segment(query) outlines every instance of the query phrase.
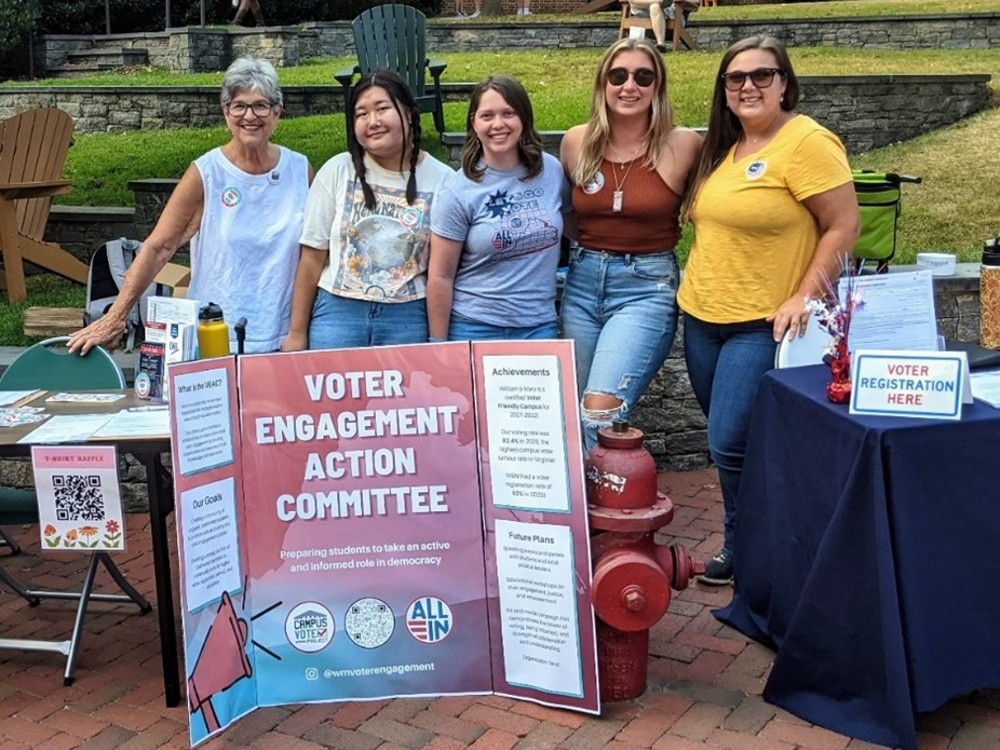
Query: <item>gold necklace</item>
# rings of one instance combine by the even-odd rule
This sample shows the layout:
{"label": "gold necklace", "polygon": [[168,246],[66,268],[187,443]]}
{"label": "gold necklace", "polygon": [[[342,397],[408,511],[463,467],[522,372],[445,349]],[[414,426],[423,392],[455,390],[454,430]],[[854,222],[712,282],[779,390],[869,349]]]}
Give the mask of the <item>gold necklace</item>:
{"label": "gold necklace", "polygon": [[615,162],[609,159],[611,161],[613,176],[615,187],[613,194],[612,208],[613,212],[622,212],[623,208],[623,192],[622,188],[627,177],[634,163],[637,158],[642,145],[641,143],[634,151],[630,160],[627,161],[629,167],[625,168],[626,162],[619,162],[624,172],[619,180]]}

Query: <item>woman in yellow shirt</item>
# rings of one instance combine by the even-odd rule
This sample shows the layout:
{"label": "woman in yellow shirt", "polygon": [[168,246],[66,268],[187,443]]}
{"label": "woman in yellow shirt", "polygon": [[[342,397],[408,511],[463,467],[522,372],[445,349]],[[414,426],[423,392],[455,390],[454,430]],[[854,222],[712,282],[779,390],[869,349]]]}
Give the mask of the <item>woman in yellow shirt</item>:
{"label": "woman in yellow shirt", "polygon": [[752,405],[760,377],[773,366],[776,343],[786,336],[803,335],[807,318],[805,298],[822,295],[826,281],[836,279],[858,236],[859,214],[844,147],[836,136],[810,118],[793,112],[799,98],[799,85],[784,46],[773,37],[757,36],[736,42],[724,53],[715,86],[707,135],[695,175],[687,212],[696,234],[677,300],[685,314],[684,341],[687,366],[694,393],[707,417],[710,455],[718,468],[725,512],[725,532],[722,550],[708,562],[703,582],[724,585],[732,580],[737,497],[744,458]]}

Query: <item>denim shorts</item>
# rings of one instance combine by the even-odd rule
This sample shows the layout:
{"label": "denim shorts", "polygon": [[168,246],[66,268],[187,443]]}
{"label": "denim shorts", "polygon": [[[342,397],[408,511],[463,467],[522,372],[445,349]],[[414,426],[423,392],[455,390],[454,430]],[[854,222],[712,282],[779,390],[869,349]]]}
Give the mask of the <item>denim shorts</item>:
{"label": "denim shorts", "polygon": [[351,299],[332,294],[318,287],[309,328],[309,349],[322,349],[356,348],[369,346],[423,343],[427,341],[428,329],[425,300],[393,303]]}
{"label": "denim shorts", "polygon": [[677,324],[676,296],[679,274],[677,260],[673,251],[645,254],[626,254],[578,248],[572,250],[561,310],[564,337],[574,339],[578,386],[581,397],[588,393],[612,394],[622,402],[620,410],[583,413],[584,437],[588,448],[596,443],[597,429],[609,425],[616,418],[627,418],[662,365],[672,346]]}
{"label": "denim shorts", "polygon": [[453,311],[450,318],[448,341],[507,340],[552,339],[558,338],[557,324],[554,320],[548,323],[525,327],[505,327],[477,321],[461,315]]}

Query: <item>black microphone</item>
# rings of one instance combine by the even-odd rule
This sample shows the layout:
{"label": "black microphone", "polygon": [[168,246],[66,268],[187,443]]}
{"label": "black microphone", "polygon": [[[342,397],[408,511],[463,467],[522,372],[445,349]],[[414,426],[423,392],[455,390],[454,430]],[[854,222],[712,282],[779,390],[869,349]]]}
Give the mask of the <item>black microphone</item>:
{"label": "black microphone", "polygon": [[277,184],[280,179],[280,174],[277,170],[270,172],[269,181],[270,184]]}

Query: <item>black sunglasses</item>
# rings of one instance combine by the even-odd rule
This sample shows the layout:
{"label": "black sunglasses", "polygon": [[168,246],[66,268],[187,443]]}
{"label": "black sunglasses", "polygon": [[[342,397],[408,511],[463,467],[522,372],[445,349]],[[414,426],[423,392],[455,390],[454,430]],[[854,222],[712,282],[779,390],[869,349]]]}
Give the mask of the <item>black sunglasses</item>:
{"label": "black sunglasses", "polygon": [[750,72],[736,71],[725,73],[720,76],[723,81],[726,88],[731,91],[738,91],[743,87],[747,78],[750,78],[754,86],[758,88],[766,88],[772,85],[775,75],[783,72],[778,68],[760,68]]}
{"label": "black sunglasses", "polygon": [[633,72],[623,68],[611,68],[607,74],[607,79],[610,84],[617,86],[624,85],[631,75],[637,86],[644,88],[648,87],[654,83],[656,79],[656,74],[653,70],[646,68],[641,68]]}

